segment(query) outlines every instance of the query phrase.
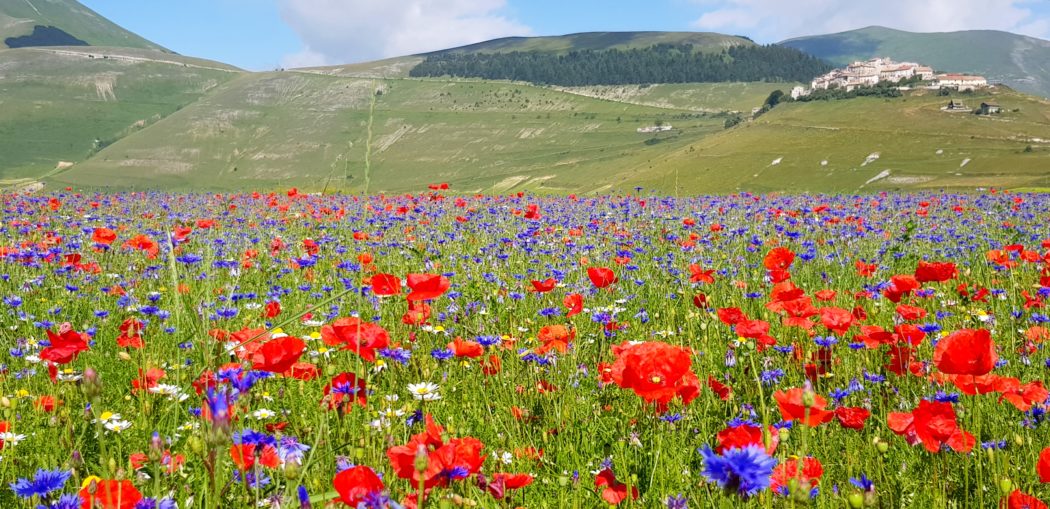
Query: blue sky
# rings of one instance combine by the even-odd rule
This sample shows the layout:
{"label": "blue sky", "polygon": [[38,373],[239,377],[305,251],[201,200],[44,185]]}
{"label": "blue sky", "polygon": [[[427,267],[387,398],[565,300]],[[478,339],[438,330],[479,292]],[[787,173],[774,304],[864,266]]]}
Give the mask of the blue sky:
{"label": "blue sky", "polygon": [[1000,29],[1050,39],[1050,0],[848,0],[640,0],[178,0],[81,0],[84,4],[126,28],[179,53],[222,61],[254,70],[363,61],[445,48],[510,35],[552,35],[583,31],[694,30],[746,35],[767,44],[795,36],[842,31],[876,24],[913,31],[945,31],[967,29]]}

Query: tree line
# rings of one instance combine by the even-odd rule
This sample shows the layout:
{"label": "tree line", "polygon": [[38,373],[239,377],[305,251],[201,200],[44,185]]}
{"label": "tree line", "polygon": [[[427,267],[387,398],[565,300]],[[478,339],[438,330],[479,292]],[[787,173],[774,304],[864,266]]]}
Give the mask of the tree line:
{"label": "tree line", "polygon": [[794,49],[775,45],[733,46],[719,52],[704,52],[690,44],[663,44],[646,48],[572,51],[562,54],[546,52],[471,53],[451,52],[432,54],[410,71],[411,77],[439,77],[443,76],[522,81],[540,84],[567,86],[710,82],[807,82],[815,76],[831,71],[828,63]]}

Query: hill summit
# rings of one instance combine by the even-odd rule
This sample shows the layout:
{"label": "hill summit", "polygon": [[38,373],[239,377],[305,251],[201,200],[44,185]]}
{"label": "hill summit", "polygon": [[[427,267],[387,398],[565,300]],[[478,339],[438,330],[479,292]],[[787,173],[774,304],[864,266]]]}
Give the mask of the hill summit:
{"label": "hill summit", "polygon": [[0,0],[0,49],[47,46],[108,46],[168,51],[163,47],[124,29],[75,0]]}

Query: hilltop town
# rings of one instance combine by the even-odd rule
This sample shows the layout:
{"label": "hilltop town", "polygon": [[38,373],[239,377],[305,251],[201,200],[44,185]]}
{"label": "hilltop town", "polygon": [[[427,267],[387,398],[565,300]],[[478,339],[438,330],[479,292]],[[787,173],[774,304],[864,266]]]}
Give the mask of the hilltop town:
{"label": "hilltop town", "polygon": [[988,87],[988,80],[981,76],[954,73],[936,74],[932,68],[915,62],[896,62],[886,57],[854,62],[845,68],[835,69],[828,73],[813,79],[808,89],[801,86],[795,87],[790,95],[796,99],[810,94],[815,90],[841,89],[849,92],[858,88],[874,86],[882,82],[897,83],[904,81],[924,82],[927,89],[953,88],[962,91]]}

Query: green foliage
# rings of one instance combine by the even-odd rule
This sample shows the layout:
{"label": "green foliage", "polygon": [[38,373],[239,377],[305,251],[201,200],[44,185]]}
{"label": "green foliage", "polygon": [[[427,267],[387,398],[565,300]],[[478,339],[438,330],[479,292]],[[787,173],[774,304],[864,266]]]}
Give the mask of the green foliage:
{"label": "green foliage", "polygon": [[703,53],[690,44],[659,44],[648,48],[623,50],[584,50],[558,54],[546,52],[472,53],[449,52],[430,55],[410,71],[411,77],[467,77],[498,80],[505,79],[563,86],[608,85],[659,83],[771,81],[805,81],[830,69],[828,64],[793,49],[776,46],[734,46],[717,53]]}

